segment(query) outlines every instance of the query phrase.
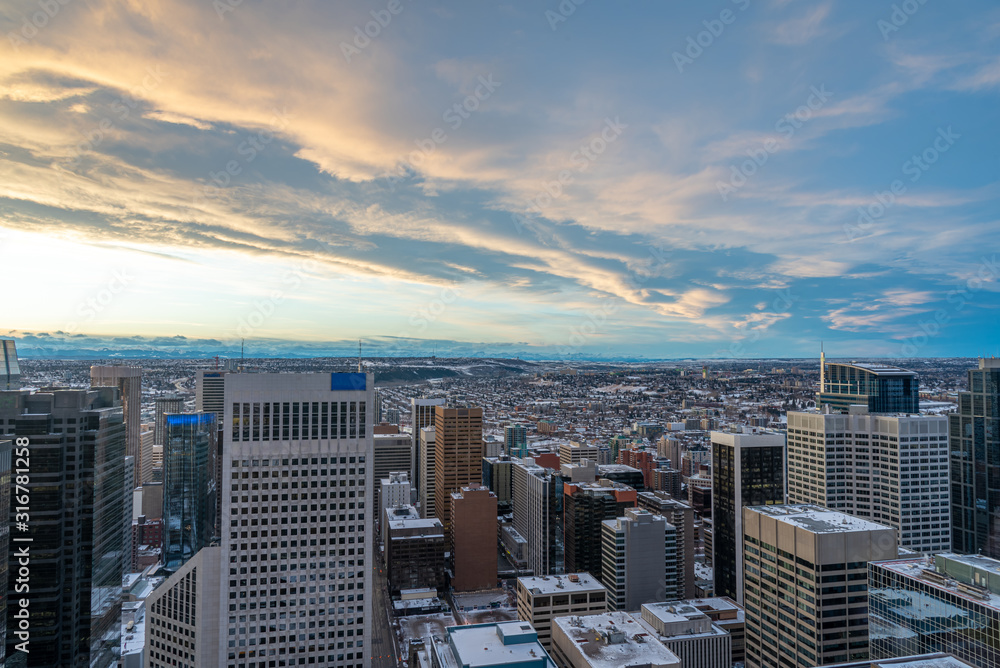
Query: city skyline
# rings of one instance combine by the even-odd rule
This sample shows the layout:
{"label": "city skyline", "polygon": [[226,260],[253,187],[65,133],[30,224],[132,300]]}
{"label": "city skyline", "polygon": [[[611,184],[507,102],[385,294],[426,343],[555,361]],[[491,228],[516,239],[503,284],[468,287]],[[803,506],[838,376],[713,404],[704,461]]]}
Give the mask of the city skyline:
{"label": "city skyline", "polygon": [[530,3],[472,6],[452,2],[298,3],[293,7],[247,1],[58,4],[42,21],[34,3],[4,11],[0,58],[0,250],[9,273],[32,276],[29,288],[6,292],[2,335],[17,338],[26,356],[49,340],[59,349],[141,346],[234,351],[243,339],[278,350],[322,350],[337,342],[379,339],[382,354],[430,354],[437,348],[534,354],[549,358],[813,356],[821,340],[836,354],[896,358],[996,354],[998,264],[994,256],[997,134],[992,124],[998,86],[1000,11],[988,3],[913,5],[737,0],[705,5]]}

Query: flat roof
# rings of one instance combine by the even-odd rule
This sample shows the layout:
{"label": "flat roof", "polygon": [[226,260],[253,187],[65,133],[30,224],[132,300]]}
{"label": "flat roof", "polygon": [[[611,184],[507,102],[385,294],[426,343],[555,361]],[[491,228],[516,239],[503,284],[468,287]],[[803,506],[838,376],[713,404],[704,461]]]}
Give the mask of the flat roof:
{"label": "flat roof", "polygon": [[891,527],[860,518],[824,508],[820,506],[805,504],[791,505],[752,506],[748,508],[763,515],[769,516],[783,523],[819,534],[846,533],[865,531],[874,531],[891,530]]}
{"label": "flat roof", "polygon": [[916,372],[903,369],[896,367],[874,363],[844,362],[838,362],[828,361],[826,366],[840,366],[853,367],[868,371],[880,375],[898,375],[917,376]]}
{"label": "flat roof", "polygon": [[828,665],[826,668],[973,668],[972,665],[949,654],[937,653],[906,657],[855,662]]}
{"label": "flat roof", "polygon": [[[519,577],[517,582],[536,595],[548,595],[567,592],[596,591],[606,590],[602,583],[589,573],[582,572],[575,574]],[[569,579],[571,575],[575,576],[579,579],[575,583]]]}
{"label": "flat roof", "polygon": [[[553,624],[558,626],[577,647],[593,668],[619,668],[623,666],[648,664],[681,667],[681,660],[632,616],[623,611],[584,616],[564,616],[553,619]],[[606,634],[612,631],[624,633],[624,642],[609,644],[606,640]],[[635,638],[638,634],[641,642]]]}
{"label": "flat roof", "polygon": [[[985,607],[1000,611],[1000,595],[986,591],[982,597],[971,594],[959,589],[957,581],[942,573],[942,577],[947,578],[944,583],[921,577],[925,569],[933,570],[933,564],[928,564],[924,557],[872,562],[874,564],[889,571],[918,580],[929,588],[955,596]],[[937,555],[981,568],[978,562],[985,560],[993,563],[991,570],[995,571],[1000,565],[999,561],[975,555],[960,555],[948,553]],[[986,593],[990,594],[987,599]]]}
{"label": "flat roof", "polygon": [[[503,666],[522,663],[537,662],[548,655],[537,639],[537,634],[529,622],[517,621],[502,623],[447,627],[447,631],[459,665],[472,667],[485,666]],[[555,664],[550,660],[549,665],[554,668]],[[505,643],[505,638],[513,641]]]}

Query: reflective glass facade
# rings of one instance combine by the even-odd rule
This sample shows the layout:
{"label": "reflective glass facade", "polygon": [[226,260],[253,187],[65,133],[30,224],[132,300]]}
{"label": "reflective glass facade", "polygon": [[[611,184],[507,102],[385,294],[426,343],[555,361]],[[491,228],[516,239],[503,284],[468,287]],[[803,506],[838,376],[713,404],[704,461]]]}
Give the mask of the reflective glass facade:
{"label": "reflective glass facade", "polygon": [[818,403],[830,405],[834,411],[846,412],[851,404],[866,404],[870,413],[894,413],[914,414],[919,413],[919,384],[916,373],[890,367],[881,367],[873,365],[826,363],[824,381],[818,396]]}
{"label": "reflective glass facade", "polygon": [[[872,660],[937,652],[949,653],[979,668],[994,668],[1000,665],[1000,595],[973,584],[965,587],[951,567],[946,574],[936,574],[924,559],[869,563],[870,650]],[[964,561],[981,559],[973,556],[957,558]],[[938,555],[937,562],[949,561],[948,557]],[[991,562],[1000,568],[1000,561],[982,560]],[[1000,571],[992,577],[1000,578]]]}
{"label": "reflective glass facade", "polygon": [[193,414],[165,414],[163,523],[164,521],[164,564],[167,571],[173,573],[202,548],[208,545],[216,534],[216,441],[218,434],[217,420],[215,413],[197,413]]}

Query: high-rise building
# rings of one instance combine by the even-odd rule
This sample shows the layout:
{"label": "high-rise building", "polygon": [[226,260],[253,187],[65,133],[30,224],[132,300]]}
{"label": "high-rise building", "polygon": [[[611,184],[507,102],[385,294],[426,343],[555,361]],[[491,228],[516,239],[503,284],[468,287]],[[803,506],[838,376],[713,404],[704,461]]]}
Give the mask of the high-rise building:
{"label": "high-rise building", "polygon": [[623,517],[603,521],[602,526],[602,581],[608,590],[608,610],[635,611],[644,603],[677,599],[678,586],[677,569],[676,529],[661,516],[655,515],[644,509],[628,508]]}
{"label": "high-rise building", "polygon": [[[413,470],[410,478],[415,481],[418,491],[423,496],[424,478],[420,477],[419,466],[417,461],[420,444],[420,438],[421,430],[426,427],[433,427],[435,423],[434,410],[436,406],[442,406],[446,403],[444,398],[428,398],[411,398],[410,402],[411,412],[410,416],[411,436],[412,442],[411,447],[414,459]],[[433,459],[433,448],[429,454]],[[431,475],[430,483],[433,483],[433,475]]]}
{"label": "high-rise building", "polygon": [[692,507],[677,500],[662,492],[645,492],[637,494],[637,506],[664,517],[676,530],[678,590],[676,598],[695,598],[694,557],[694,511]]}
{"label": "high-rise building", "polygon": [[386,508],[410,504],[410,485],[408,473],[404,471],[389,472],[388,477],[378,479],[380,491],[379,500],[379,519],[383,517]]}
{"label": "high-rise building", "polygon": [[504,426],[504,455],[522,458],[527,456],[527,425],[516,423],[510,423]]}
{"label": "high-rise building", "polygon": [[165,572],[172,573],[218,536],[216,500],[216,460],[218,431],[216,413],[203,413],[189,414],[168,414],[164,416],[165,428],[163,502],[163,554]]}
{"label": "high-rise building", "polygon": [[495,588],[497,584],[498,563],[497,558],[497,499],[493,493],[476,483],[451,493],[450,498],[453,529],[451,536],[451,549],[454,571],[453,588],[457,591],[470,591]]}
{"label": "high-rise building", "polygon": [[434,426],[420,428],[417,455],[417,477],[418,495],[421,516],[425,518],[436,517],[435,470],[435,430]]}
{"label": "high-rise building", "polygon": [[952,544],[954,550],[961,553],[980,553],[1000,559],[1000,477],[996,472],[1000,466],[1000,358],[980,358],[978,368],[968,370],[968,391],[958,393],[958,412],[948,416],[951,460]]}
{"label": "high-rise building", "polygon": [[204,370],[197,370],[195,380],[195,411],[214,413],[218,415],[224,414],[224,396],[227,371],[219,370],[210,371]]}
{"label": "high-rise building", "polygon": [[474,407],[453,408],[435,406],[435,513],[444,526],[447,539],[451,542],[451,513],[450,494],[465,486],[481,482],[482,449],[482,408]]}
{"label": "high-rise building", "polygon": [[813,505],[775,505],[744,508],[744,537],[746,636],[746,665],[750,668],[794,668],[868,659],[869,629],[867,578],[869,561],[897,558],[896,529],[880,524]]}
{"label": "high-rise building", "polygon": [[517,579],[516,590],[518,618],[522,621],[529,622],[538,634],[538,640],[547,650],[551,650],[551,636],[552,620],[556,617],[571,615],[587,615],[607,612],[607,590],[597,578],[588,573],[577,573],[560,576],[543,576],[521,577]]}
{"label": "high-rise building", "polygon": [[14,340],[6,340],[0,339],[0,391],[18,390],[21,386],[21,374],[16,349],[16,345]]}
{"label": "high-rise building", "polygon": [[713,565],[716,596],[727,596],[742,604],[742,535],[743,507],[785,503],[785,434],[755,430],[747,433],[711,432],[712,452],[712,479]]}
{"label": "high-rise building", "polygon": [[944,553],[929,557],[870,563],[868,580],[871,660],[945,651],[980,668],[1000,667],[1000,645],[997,641],[997,631],[1000,627],[1000,561],[982,556]]}
{"label": "high-rise building", "polygon": [[512,511],[512,467],[513,463],[511,457],[504,455],[497,457],[484,457],[482,464],[482,484],[496,494],[498,501],[498,513],[502,515]]}
{"label": "high-rise building", "polygon": [[564,522],[565,572],[588,572],[600,578],[602,571],[602,522],[607,519],[614,519],[624,515],[626,509],[636,506],[637,493],[633,488],[604,479],[594,483],[564,484]]}
{"label": "high-rise building", "polygon": [[532,458],[518,459],[514,457],[511,470],[512,486],[513,528],[525,541],[525,559],[529,568],[536,576],[543,576],[557,571],[559,566],[557,562],[557,486],[553,471],[536,465]]}
{"label": "high-rise building", "polygon": [[177,396],[155,398],[154,404],[154,445],[164,445],[166,438],[166,431],[165,416],[168,414],[175,414],[184,412],[184,402],[182,398]]}
{"label": "high-rise building", "polygon": [[788,503],[811,503],[898,528],[901,547],[927,553],[946,551],[951,547],[949,482],[948,419],[944,416],[893,416],[861,413],[859,406],[849,414],[788,412]]}
{"label": "high-rise building", "polygon": [[645,491],[644,477],[642,471],[630,466],[619,464],[610,464],[597,466],[597,476],[618,483],[630,486],[638,492]]}
{"label": "high-rise building", "polygon": [[[233,374],[226,379],[225,396],[223,479],[227,487],[223,495],[221,559],[230,576],[224,583],[219,620],[221,643],[219,665],[228,668],[274,660],[279,650],[305,663],[321,663],[339,668],[365,668],[371,661],[364,656],[371,645],[372,603],[372,534],[376,509],[372,504],[372,375],[351,373]],[[264,581],[262,573],[265,564],[270,572],[295,573],[299,583]],[[322,582],[345,584],[345,590],[312,592],[311,588]],[[294,636],[277,627],[295,622],[302,630]],[[315,638],[307,638],[304,625],[316,621]],[[248,560],[250,573],[241,573]]]}
{"label": "high-rise building", "polygon": [[[31,510],[27,532],[17,531],[11,543],[12,560],[20,547],[17,538],[30,538],[30,592],[17,593],[10,585],[8,600],[7,665],[36,666],[89,666],[100,668],[116,665],[120,654],[122,579],[131,553],[125,542],[126,516],[131,524],[132,478],[126,480],[125,429],[123,413],[116,387],[104,387],[87,390],[49,390],[38,392],[0,392],[0,420],[12,427],[15,448],[19,438],[29,439],[30,479],[26,484]],[[30,630],[30,654],[17,651],[17,617],[20,600],[26,600]]]}
{"label": "high-rise building", "polygon": [[153,458],[154,432],[152,424],[147,423],[140,426],[140,455],[137,468],[139,472],[141,483],[144,484],[152,480]]}
{"label": "high-rise building", "polygon": [[560,463],[565,465],[572,464],[578,464],[585,459],[596,462],[598,458],[598,446],[583,444],[575,442],[564,443],[559,444],[559,449]]}
{"label": "high-rise building", "polygon": [[829,405],[835,412],[847,412],[851,405],[865,405],[870,413],[903,414],[919,414],[919,381],[915,372],[889,366],[874,364],[825,362],[825,356],[821,356],[821,370],[820,389],[817,395],[817,406]]}
{"label": "high-rise building", "polygon": [[133,488],[141,486],[143,469],[149,465],[143,461],[143,452],[141,446],[141,435],[142,370],[140,367],[126,366],[96,366],[91,366],[91,386],[96,387],[117,387],[121,398],[126,430],[126,455],[134,458],[135,466]]}
{"label": "high-rise building", "polygon": [[[411,439],[409,434],[393,433],[381,434],[376,431],[373,436],[374,448],[374,480],[376,481],[375,498],[376,507],[383,507],[380,498],[381,491],[378,482],[388,477],[395,472],[405,472],[408,481],[413,462],[412,463]],[[404,503],[409,504],[411,499],[407,498]]]}

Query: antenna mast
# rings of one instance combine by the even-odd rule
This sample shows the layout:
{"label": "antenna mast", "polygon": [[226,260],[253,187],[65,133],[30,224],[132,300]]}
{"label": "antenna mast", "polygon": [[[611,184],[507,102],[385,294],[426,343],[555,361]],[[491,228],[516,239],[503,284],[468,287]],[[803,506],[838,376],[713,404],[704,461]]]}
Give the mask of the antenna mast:
{"label": "antenna mast", "polygon": [[361,344],[361,340],[359,337],[358,346],[358,373],[362,373],[362,361]]}

